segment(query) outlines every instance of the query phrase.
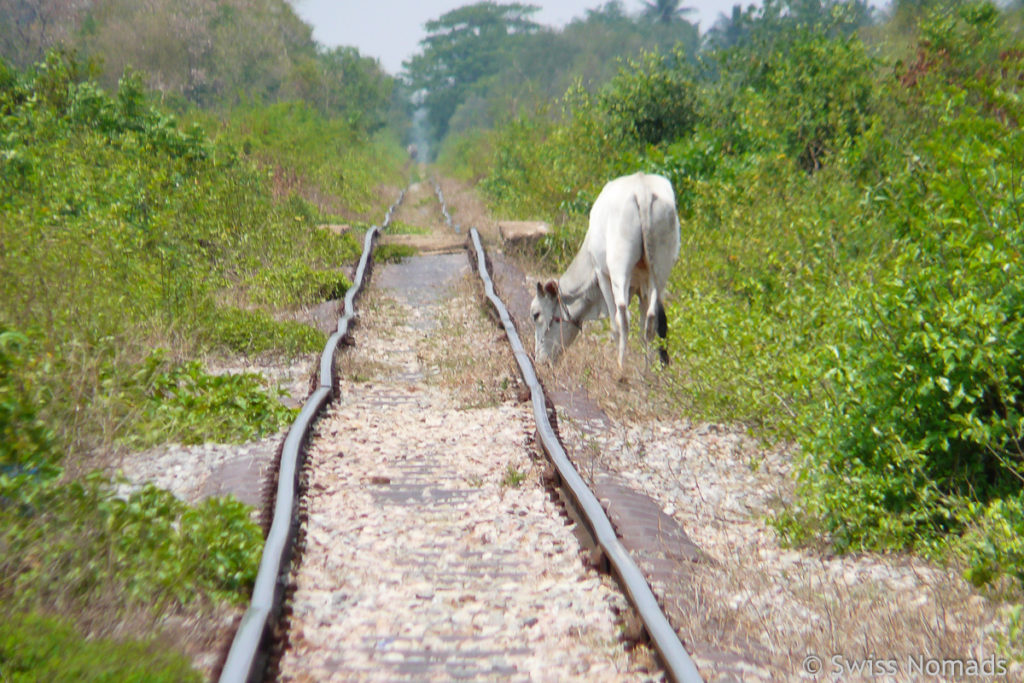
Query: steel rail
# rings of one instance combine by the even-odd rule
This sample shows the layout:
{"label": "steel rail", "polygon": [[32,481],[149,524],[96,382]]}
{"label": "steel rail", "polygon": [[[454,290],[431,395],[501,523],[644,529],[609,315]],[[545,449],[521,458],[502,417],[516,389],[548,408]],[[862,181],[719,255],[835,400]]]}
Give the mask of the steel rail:
{"label": "steel rail", "polygon": [[351,285],[346,293],[343,314],[339,319],[337,330],[329,337],[321,356],[318,386],[307,399],[299,415],[290,428],[282,447],[273,519],[265,544],[250,603],[237,629],[219,679],[220,683],[238,683],[263,679],[268,655],[265,648],[272,636],[273,627],[279,613],[297,525],[295,508],[303,455],[302,448],[315,420],[333,395],[333,364],[338,345],[348,332],[351,320],[355,317],[355,302],[367,278],[376,240],[380,231],[390,224],[393,213],[404,198],[404,189],[394,204],[388,209],[381,227],[374,226],[365,234],[363,250]]}
{"label": "steel rail", "polygon": [[507,309],[496,293],[488,271],[484,252],[477,229],[470,227],[470,235],[476,256],[478,273],[484,283],[486,295],[498,313],[524,380],[530,388],[535,418],[542,445],[551,460],[593,535],[619,579],[627,595],[639,614],[646,630],[671,678],[680,683],[700,683],[702,679],[695,665],[659,606],[643,574],[619,540],[600,503],[575,469],[561,445],[547,416],[545,395],[528,356]]}
{"label": "steel rail", "polygon": [[440,184],[435,180],[433,181],[435,192],[441,206],[442,215],[444,216],[446,224],[458,234],[462,232],[459,225],[454,223],[453,219],[448,210],[446,204]]}

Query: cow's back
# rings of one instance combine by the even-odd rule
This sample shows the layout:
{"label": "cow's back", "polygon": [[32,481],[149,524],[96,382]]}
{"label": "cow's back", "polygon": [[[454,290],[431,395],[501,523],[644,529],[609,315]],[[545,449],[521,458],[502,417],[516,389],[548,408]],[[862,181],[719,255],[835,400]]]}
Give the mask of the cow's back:
{"label": "cow's back", "polygon": [[668,179],[658,175],[637,173],[613,179],[605,185],[593,206],[585,244],[598,264],[606,260],[610,245],[614,251],[626,250],[634,261],[644,256],[660,286],[663,286],[678,255],[680,246],[679,229],[674,193]]}

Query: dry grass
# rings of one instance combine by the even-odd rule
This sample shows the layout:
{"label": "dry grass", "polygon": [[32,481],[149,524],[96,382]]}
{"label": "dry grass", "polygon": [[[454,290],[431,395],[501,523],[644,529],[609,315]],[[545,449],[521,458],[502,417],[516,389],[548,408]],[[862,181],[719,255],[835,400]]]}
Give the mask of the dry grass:
{"label": "dry grass", "polygon": [[350,335],[354,345],[335,354],[336,376],[354,382],[364,382],[391,377],[401,369],[397,367],[381,362],[371,346],[365,345],[362,340],[366,337],[361,328],[371,330],[380,335],[393,335],[397,328],[407,319],[407,312],[403,307],[378,289],[371,286],[365,290],[357,305],[357,317],[354,325],[350,325]]}
{"label": "dry grass", "polygon": [[[608,319],[584,323],[584,329],[573,345],[568,348],[556,364],[537,367],[539,375],[546,387],[572,389],[581,388],[616,421],[634,421],[670,415],[674,412],[667,399],[667,392],[662,391],[665,378],[654,346],[646,347],[638,334],[636,320],[642,320],[634,302],[631,313],[634,328],[630,335],[625,367],[621,371],[618,366],[616,345],[612,341]],[[532,328],[524,342],[532,351],[533,339]]]}
{"label": "dry grass", "polygon": [[[899,578],[843,570],[844,562],[807,557],[798,562],[767,562],[738,547],[716,567],[701,567],[693,578],[692,620],[682,626],[681,636],[689,642],[712,643],[719,648],[750,653],[777,676],[800,676],[805,656],[816,655],[829,664],[834,656],[850,663],[872,659],[893,660],[904,670],[899,679],[908,680],[910,658],[941,659],[946,658],[982,660],[993,654],[993,644],[982,635],[992,621],[991,605],[971,590],[957,575],[917,564],[905,558],[889,558],[908,572]],[[849,562],[856,570],[856,557]]]}
{"label": "dry grass", "polygon": [[420,358],[426,366],[437,372],[429,377],[452,392],[461,407],[466,409],[493,406],[508,401],[523,400],[523,387],[518,370],[502,329],[496,323],[488,304],[483,300],[475,275],[467,275],[458,281],[440,315],[440,328],[419,347]]}

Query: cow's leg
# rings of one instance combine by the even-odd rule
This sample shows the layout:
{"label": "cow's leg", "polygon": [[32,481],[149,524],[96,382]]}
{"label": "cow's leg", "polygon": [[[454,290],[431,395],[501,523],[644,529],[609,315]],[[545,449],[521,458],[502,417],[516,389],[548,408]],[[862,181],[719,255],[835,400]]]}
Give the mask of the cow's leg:
{"label": "cow's leg", "polygon": [[631,207],[626,207],[620,220],[608,236],[607,269],[611,284],[614,313],[618,321],[619,331],[618,345],[620,370],[624,369],[628,338],[629,324],[628,306],[631,292],[631,281],[633,272],[643,255],[642,232],[639,219]]}
{"label": "cow's leg", "polygon": [[617,341],[619,337],[618,321],[613,293],[611,280],[608,274],[604,272],[598,271],[597,275],[598,285],[605,302],[605,307],[611,323],[611,328],[613,341]]}
{"label": "cow's leg", "polygon": [[[636,289],[637,294],[639,301],[639,310],[643,312],[647,311],[649,304],[649,291],[645,284]],[[645,323],[645,335],[649,341],[650,335],[650,326],[649,321]]]}
{"label": "cow's leg", "polygon": [[658,323],[658,312],[661,305],[660,300],[660,294],[653,277],[648,277],[646,302],[645,331],[645,337],[648,342],[654,339],[655,334]]}
{"label": "cow's leg", "polygon": [[619,328],[618,347],[619,354],[618,359],[620,370],[624,368],[627,347],[629,324],[628,304],[629,300],[629,276],[619,274],[619,277],[612,276],[612,291],[617,322]]}

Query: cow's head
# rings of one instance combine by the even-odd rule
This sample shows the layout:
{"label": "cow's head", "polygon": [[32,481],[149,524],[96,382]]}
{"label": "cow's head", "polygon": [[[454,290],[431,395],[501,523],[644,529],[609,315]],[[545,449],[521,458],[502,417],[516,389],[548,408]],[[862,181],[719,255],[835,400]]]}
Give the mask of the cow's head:
{"label": "cow's head", "polygon": [[538,363],[555,362],[565,348],[573,342],[580,331],[580,324],[572,319],[567,308],[560,295],[557,282],[552,280],[544,285],[538,282],[536,295],[531,303],[530,311],[535,327],[535,355]]}

